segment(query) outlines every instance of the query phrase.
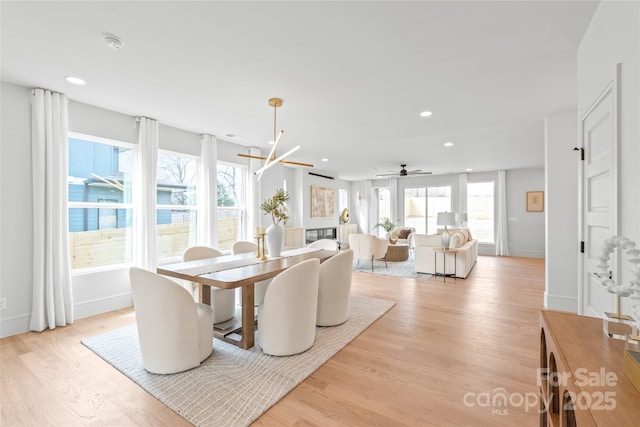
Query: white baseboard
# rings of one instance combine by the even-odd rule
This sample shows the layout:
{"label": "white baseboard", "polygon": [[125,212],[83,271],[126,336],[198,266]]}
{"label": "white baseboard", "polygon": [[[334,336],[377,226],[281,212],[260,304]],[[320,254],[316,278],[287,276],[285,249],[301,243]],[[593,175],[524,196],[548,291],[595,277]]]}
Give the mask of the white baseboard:
{"label": "white baseboard", "polygon": [[[122,293],[124,294],[115,295],[103,298],[86,301],[74,304],[74,319],[79,319],[131,306],[132,304],[132,298],[131,293]],[[2,317],[0,320],[0,338],[2,338],[27,332],[30,330],[30,323],[31,313],[10,317]]]}
{"label": "white baseboard", "polygon": [[544,304],[545,308],[549,309],[565,311],[573,313],[577,313],[578,305],[577,298],[573,297],[568,297],[553,295],[549,295],[545,290],[544,297]]}
{"label": "white baseboard", "polygon": [[4,338],[10,336],[15,335],[29,331],[31,314],[23,314],[18,316],[6,317],[2,317],[0,321],[0,338]]}
{"label": "white baseboard", "polygon": [[510,256],[522,257],[537,258],[545,258],[545,254],[544,250],[530,250],[514,249],[510,248]]}
{"label": "white baseboard", "polygon": [[82,302],[74,305],[74,318],[78,319],[104,313],[122,308],[131,306],[133,303],[131,293],[127,292],[102,298]]}

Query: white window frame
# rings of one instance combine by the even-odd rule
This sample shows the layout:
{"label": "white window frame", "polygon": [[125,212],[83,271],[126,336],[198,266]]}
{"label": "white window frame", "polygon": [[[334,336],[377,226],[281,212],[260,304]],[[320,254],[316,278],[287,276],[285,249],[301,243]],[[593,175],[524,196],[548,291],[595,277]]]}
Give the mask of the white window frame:
{"label": "white window frame", "polygon": [[[196,205],[184,205],[162,204],[158,204],[156,198],[156,221],[157,217],[158,211],[163,210],[173,210],[178,206],[183,209],[196,212],[196,236],[200,225],[201,218],[198,217],[198,204],[202,202],[196,198]],[[158,149],[157,152],[158,160],[161,155],[187,158],[195,161],[196,175],[199,171],[201,158],[198,156],[165,149]],[[164,264],[176,261],[180,261],[182,258],[181,254],[171,257],[160,258],[158,255],[158,264]],[[197,174],[195,178],[196,192],[199,182],[199,177]],[[158,185],[156,176],[156,193],[154,194],[157,198],[157,191]]]}
{"label": "white window frame", "polygon": [[[138,147],[136,144],[126,142],[118,140],[91,135],[72,131],[68,131],[67,140],[72,139],[79,139],[91,142],[108,145],[131,149],[134,154]],[[67,201],[67,210],[72,209],[101,209],[105,208],[118,209],[129,209],[133,211],[134,207],[132,202],[124,203],[107,203]],[[76,268],[71,267],[71,276],[77,276],[99,272],[115,270],[125,268],[134,265],[133,259],[131,262],[105,265],[96,267]],[[133,178],[136,175],[133,169],[131,172]],[[69,171],[67,169],[66,173],[68,178]],[[68,229],[65,232],[70,233]],[[132,163],[132,168],[135,166]]]}

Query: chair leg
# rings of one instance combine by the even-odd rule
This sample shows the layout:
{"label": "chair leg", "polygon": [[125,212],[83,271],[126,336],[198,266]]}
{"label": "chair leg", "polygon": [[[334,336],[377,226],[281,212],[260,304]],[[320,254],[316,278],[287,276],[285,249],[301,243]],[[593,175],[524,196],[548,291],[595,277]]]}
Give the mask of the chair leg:
{"label": "chair leg", "polygon": [[374,258],[372,254],[371,263],[372,273],[374,270]]}
{"label": "chair leg", "polygon": [[358,258],[357,262],[358,260],[357,265],[359,265],[359,261],[360,261]]}
{"label": "chair leg", "polygon": [[387,262],[387,258],[386,254],[384,258],[385,264],[385,268],[389,269],[388,268]]}

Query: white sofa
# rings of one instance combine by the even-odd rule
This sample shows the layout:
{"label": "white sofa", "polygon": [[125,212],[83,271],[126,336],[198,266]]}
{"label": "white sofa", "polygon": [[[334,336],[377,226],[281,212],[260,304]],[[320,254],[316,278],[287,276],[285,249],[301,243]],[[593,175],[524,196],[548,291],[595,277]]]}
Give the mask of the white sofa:
{"label": "white sofa", "polygon": [[[472,239],[470,232],[466,229],[450,229],[450,249],[457,249],[456,253],[451,252],[444,254],[440,252],[434,252],[434,249],[442,247],[442,240],[440,234],[431,235],[417,234],[413,235],[415,267],[416,272],[432,274],[441,274],[454,275],[460,278],[466,278],[477,261],[478,245],[477,240]],[[446,257],[446,271],[443,271],[444,263],[444,257]]]}

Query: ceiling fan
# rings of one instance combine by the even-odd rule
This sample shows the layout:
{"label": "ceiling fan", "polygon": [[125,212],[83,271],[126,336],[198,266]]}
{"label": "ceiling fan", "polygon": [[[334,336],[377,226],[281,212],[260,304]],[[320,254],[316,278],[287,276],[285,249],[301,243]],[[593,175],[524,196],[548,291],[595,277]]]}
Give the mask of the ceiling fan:
{"label": "ceiling fan", "polygon": [[401,169],[400,171],[395,173],[381,174],[377,174],[376,177],[391,177],[396,176],[401,177],[419,175],[429,175],[433,173],[431,172],[424,172],[419,169],[408,171],[406,169],[406,164],[401,164]]}

